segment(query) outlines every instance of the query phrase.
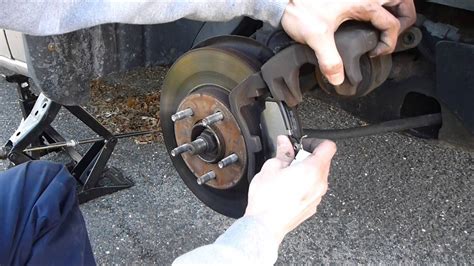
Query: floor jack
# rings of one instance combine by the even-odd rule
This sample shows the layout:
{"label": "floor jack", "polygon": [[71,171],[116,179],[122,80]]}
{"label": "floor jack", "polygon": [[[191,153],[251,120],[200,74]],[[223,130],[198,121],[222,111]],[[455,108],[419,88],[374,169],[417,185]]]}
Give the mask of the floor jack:
{"label": "floor jack", "polygon": [[[28,77],[21,75],[13,75],[5,77],[8,82],[17,84],[18,100],[23,118],[20,125],[4,146],[0,148],[0,159],[9,160],[13,166],[32,160],[38,160],[50,153],[64,151],[71,160],[67,165],[70,172],[77,181],[78,185],[77,189],[79,202],[81,203],[133,186],[133,182],[125,177],[118,169],[106,166],[109,159],[117,143],[117,139],[156,133],[152,131],[127,133],[127,134],[114,135],[109,131],[84,109],[78,106],[63,106],[50,100],[42,93],[37,96],[31,91]],[[81,141],[73,140],[66,141],[51,125],[62,106],[99,136]],[[74,147],[85,144],[92,144],[84,155],[78,152]]]}

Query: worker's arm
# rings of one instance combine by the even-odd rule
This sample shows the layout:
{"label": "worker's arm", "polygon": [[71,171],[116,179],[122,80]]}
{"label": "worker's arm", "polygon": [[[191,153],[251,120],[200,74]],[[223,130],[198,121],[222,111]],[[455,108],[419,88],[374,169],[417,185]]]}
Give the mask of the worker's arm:
{"label": "worker's arm", "polygon": [[184,18],[203,21],[225,21],[240,16],[250,16],[270,23],[276,27],[279,23],[289,0],[152,0],[117,0],[83,1],[57,0],[33,1],[2,0],[0,4],[0,28],[10,29],[33,35],[51,35],[60,34],[107,23],[150,24],[157,24],[169,22]]}
{"label": "worker's arm", "polygon": [[137,0],[133,1],[121,0],[82,1],[58,0],[52,1],[2,0],[0,4],[0,28],[10,29],[34,35],[54,35],[107,23],[156,24],[169,22],[184,18],[206,21],[226,21],[238,16],[247,16],[268,22],[274,26],[281,24],[287,33],[296,41],[307,44],[314,50],[318,59],[320,69],[330,82],[336,85],[341,84],[344,79],[344,72],[343,63],[336,48],[334,40],[334,33],[343,22],[349,20],[358,20],[371,22],[381,32],[379,44],[372,52],[373,56],[390,53],[395,49],[398,35],[412,24],[417,19],[413,0],[346,0],[342,1],[330,0]]}
{"label": "worker's arm", "polygon": [[336,150],[335,143],[326,140],[316,148],[312,154],[299,163],[290,165],[294,157],[293,148],[288,138],[279,136],[276,157],[267,161],[262,168],[261,172],[255,176],[250,185],[249,192],[248,204],[244,217],[238,220],[221,236],[213,244],[201,247],[183,255],[175,260],[174,265],[192,264],[249,265],[269,265],[275,263],[278,255],[278,247],[287,233],[294,229],[304,221],[316,213],[316,209],[327,189],[330,164]]}
{"label": "worker's arm", "polygon": [[234,222],[234,224],[212,244],[200,247],[189,252],[177,258],[172,265],[212,264],[219,265],[268,265],[273,264],[277,260],[279,243],[275,238],[272,232],[257,220],[251,217],[243,217]]}

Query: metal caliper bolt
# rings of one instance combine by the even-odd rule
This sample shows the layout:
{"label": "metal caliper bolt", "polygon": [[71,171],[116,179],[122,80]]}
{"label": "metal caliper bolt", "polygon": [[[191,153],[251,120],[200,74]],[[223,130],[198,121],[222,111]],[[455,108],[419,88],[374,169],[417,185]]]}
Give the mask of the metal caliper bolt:
{"label": "metal caliper bolt", "polygon": [[188,143],[181,145],[172,150],[171,153],[172,156],[175,157],[183,153],[191,151],[192,147],[189,143]]}
{"label": "metal caliper bolt", "polygon": [[174,122],[190,117],[194,115],[194,111],[190,108],[186,108],[188,109],[185,109],[176,113],[171,116],[171,120]]}
{"label": "metal caliper bolt", "polygon": [[202,124],[205,126],[209,126],[224,119],[224,114],[223,116],[222,112],[217,112],[213,114],[209,116],[208,116],[202,120]]}
{"label": "metal caliper bolt", "polygon": [[226,167],[237,162],[238,162],[239,158],[235,153],[232,154],[224,158],[220,161],[218,163],[218,167],[221,168],[221,169]]}
{"label": "metal caliper bolt", "polygon": [[214,171],[211,171],[207,173],[198,178],[197,181],[198,185],[202,185],[216,178],[216,175]]}

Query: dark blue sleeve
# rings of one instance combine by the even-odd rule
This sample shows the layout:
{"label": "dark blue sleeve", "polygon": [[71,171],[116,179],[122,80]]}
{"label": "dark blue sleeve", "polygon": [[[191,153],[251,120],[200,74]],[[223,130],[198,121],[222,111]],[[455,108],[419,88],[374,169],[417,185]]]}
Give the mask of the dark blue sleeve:
{"label": "dark blue sleeve", "polygon": [[0,265],[22,265],[27,264],[48,265],[52,264],[63,265],[96,265],[93,256],[83,217],[79,209],[75,191],[77,183],[64,166],[44,161],[32,161],[0,173]]}

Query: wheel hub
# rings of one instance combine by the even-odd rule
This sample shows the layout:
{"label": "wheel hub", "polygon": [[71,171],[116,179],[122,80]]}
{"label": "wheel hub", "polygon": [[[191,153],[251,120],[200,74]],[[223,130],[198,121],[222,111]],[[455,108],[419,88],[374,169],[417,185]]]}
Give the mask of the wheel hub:
{"label": "wheel hub", "polygon": [[[178,147],[189,147],[178,151],[186,164],[191,171],[202,184],[217,189],[227,189],[236,185],[244,175],[246,169],[247,153],[245,146],[245,142],[238,124],[230,110],[227,99],[229,94],[220,88],[213,86],[206,86],[190,94],[183,99],[178,108],[177,113],[192,109],[192,115],[186,117],[176,121],[174,125],[176,142]],[[231,164],[226,164],[231,160]],[[200,181],[201,177],[205,179]]]}

